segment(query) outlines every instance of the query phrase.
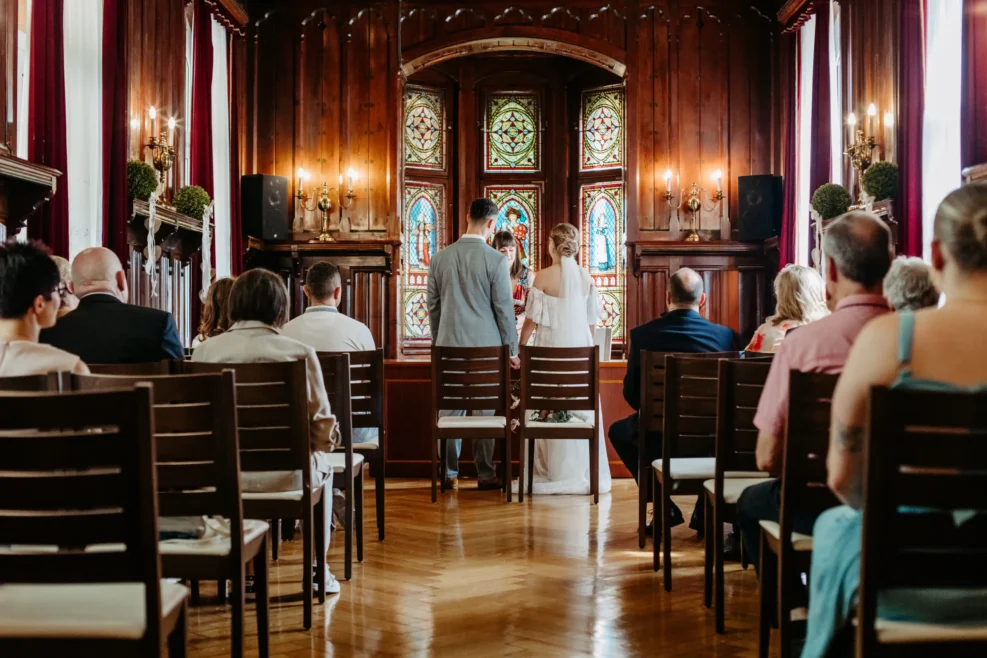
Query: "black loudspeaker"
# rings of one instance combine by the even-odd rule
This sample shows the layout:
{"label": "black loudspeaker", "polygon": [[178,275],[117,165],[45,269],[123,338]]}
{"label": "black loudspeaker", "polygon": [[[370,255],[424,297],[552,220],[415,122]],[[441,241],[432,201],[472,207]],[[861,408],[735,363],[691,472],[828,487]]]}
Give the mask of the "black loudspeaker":
{"label": "black loudspeaker", "polygon": [[245,235],[268,241],[288,241],[291,237],[291,222],[289,216],[288,181],[286,177],[262,174],[243,175],[241,182],[241,206],[243,231]]}
{"label": "black loudspeaker", "polygon": [[780,235],[783,206],[783,180],[781,176],[769,175],[753,175],[738,177],[739,209],[739,240],[744,241],[760,241]]}

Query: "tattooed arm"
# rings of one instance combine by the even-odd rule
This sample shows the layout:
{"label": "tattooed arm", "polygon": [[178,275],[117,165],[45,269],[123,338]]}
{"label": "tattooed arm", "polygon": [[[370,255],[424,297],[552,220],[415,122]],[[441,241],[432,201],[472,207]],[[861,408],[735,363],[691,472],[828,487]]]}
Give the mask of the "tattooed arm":
{"label": "tattooed arm", "polygon": [[[851,507],[858,509],[863,505],[863,469],[864,465],[863,448],[866,429],[862,426],[847,426],[834,420],[831,435],[831,445],[829,453],[829,460],[833,460],[834,453],[839,453],[838,467],[829,466],[829,485],[840,500]],[[839,479],[834,478],[834,474],[840,474]]]}

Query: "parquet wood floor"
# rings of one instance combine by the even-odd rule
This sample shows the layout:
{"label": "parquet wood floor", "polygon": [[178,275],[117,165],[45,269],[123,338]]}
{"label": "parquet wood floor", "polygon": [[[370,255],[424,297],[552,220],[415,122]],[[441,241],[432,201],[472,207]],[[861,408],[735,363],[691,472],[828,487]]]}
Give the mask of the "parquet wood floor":
{"label": "parquet wood floor", "polygon": [[[615,480],[613,489],[595,508],[588,496],[537,496],[522,505],[504,503],[501,494],[477,491],[471,481],[431,504],[427,480],[388,480],[387,541],[376,542],[372,492],[368,490],[365,561],[354,565],[353,582],[342,582],[342,592],[316,608],[312,631],[302,630],[300,540],[283,544],[279,562],[271,567],[271,657],[429,656],[483,658],[505,656],[617,657],[628,656],[757,658],[758,588],[753,569],[743,572],[737,564],[726,563],[726,635],[715,634],[713,612],[703,607],[703,546],[684,524],[673,531],[674,590],[664,593],[660,575],[652,571],[651,546],[639,551],[636,534],[636,489],[633,480]],[[229,611],[216,603],[214,586],[203,584],[203,600],[190,614],[190,657],[209,658],[229,655]],[[342,577],[342,532],[333,535],[329,559],[333,573]],[[248,604],[246,623],[248,655],[256,656],[256,630],[253,606]],[[676,498],[688,519],[694,499]]]}

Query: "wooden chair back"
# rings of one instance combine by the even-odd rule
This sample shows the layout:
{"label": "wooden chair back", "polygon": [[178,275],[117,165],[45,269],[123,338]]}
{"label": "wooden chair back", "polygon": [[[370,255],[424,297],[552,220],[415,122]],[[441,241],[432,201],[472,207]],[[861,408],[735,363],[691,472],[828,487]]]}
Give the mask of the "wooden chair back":
{"label": "wooden chair back", "polygon": [[61,392],[64,387],[64,378],[69,373],[51,372],[46,374],[0,377],[0,391],[45,392]]}
{"label": "wooden chair back", "polygon": [[[144,583],[146,619],[160,620],[160,571],[157,549],[157,515],[151,386],[141,385],[128,390],[74,393],[0,393],[0,453],[4,458],[0,476],[0,545],[20,545],[18,552],[0,552],[0,583]],[[160,648],[160,624],[148,623],[143,640],[148,654]],[[101,546],[107,550],[86,551],[86,546]]]}
{"label": "wooden chair back", "polygon": [[184,367],[186,373],[213,373],[231,369],[235,372],[237,418],[240,468],[243,472],[294,471],[301,470],[304,490],[310,489],[310,417],[308,409],[306,367],[304,360],[285,362],[245,363],[217,363],[185,362]]}
{"label": "wooden chair back", "polygon": [[[350,366],[351,408],[353,428],[374,428],[378,430],[379,443],[383,446],[384,416],[384,358],[382,349],[365,351],[348,352]],[[344,353],[319,353],[320,360],[325,354],[331,356]],[[327,381],[326,386],[328,392],[329,386]]]}
{"label": "wooden chair back", "polygon": [[790,391],[781,483],[781,503],[780,526],[783,562],[786,554],[792,550],[791,539],[795,516],[799,514],[814,515],[839,503],[827,485],[826,459],[829,443],[831,407],[832,396],[839,376],[834,374],[806,373],[792,370],[790,374]]}
{"label": "wooden chair back", "polygon": [[522,418],[527,410],[552,411],[591,411],[595,418],[599,405],[599,346],[566,348],[521,346],[521,402]]}
{"label": "wooden chair back", "polygon": [[153,406],[159,514],[164,517],[177,516],[221,516],[232,520],[232,547],[242,546],[242,509],[240,489],[237,432],[235,377],[231,369],[220,373],[142,377],[108,376],[71,376],[72,391],[97,391],[117,389],[145,382],[153,385]]}
{"label": "wooden chair back", "polygon": [[718,378],[719,359],[677,355],[667,355],[665,362],[665,389],[662,440],[663,475],[667,478],[671,459],[691,457],[710,457],[714,455],[717,412]]}
{"label": "wooden chair back", "polygon": [[723,491],[722,481],[725,473],[732,471],[758,471],[755,454],[758,432],[753,422],[762,391],[771,367],[769,360],[743,358],[739,360],[726,359],[719,361],[716,444],[716,491]]}
{"label": "wooden chair back", "polygon": [[[665,411],[666,357],[671,356],[686,358],[705,359],[738,358],[740,352],[706,353],[682,353],[641,351],[641,368],[639,425],[643,436],[648,433],[661,433],[663,429]],[[651,464],[646,464],[649,469]]]}
{"label": "wooden chair back", "polygon": [[[353,451],[352,429],[354,425],[351,398],[351,378],[352,366],[349,353],[319,353],[318,357],[330,406],[338,424],[347,470],[352,469]],[[349,473],[345,482],[350,482]]]}
{"label": "wooden chair back", "polygon": [[[875,626],[878,592],[892,588],[927,589],[971,589],[987,587],[987,400],[987,393],[923,391],[874,387],[871,392],[869,430],[864,447],[865,461],[863,522],[857,655],[879,655]],[[965,656],[973,648],[961,642],[942,642],[942,646],[965,650],[959,655],[948,649],[942,653]],[[929,644],[916,645],[914,655],[933,655]],[[978,644],[980,656],[987,644],[982,638]]]}
{"label": "wooden chair back", "polygon": [[436,415],[443,410],[492,411],[495,416],[507,416],[511,405],[510,388],[510,355],[508,346],[471,348],[446,347],[434,346],[432,350],[432,364],[433,408]]}
{"label": "wooden chair back", "polygon": [[92,375],[142,376],[160,376],[181,373],[181,361],[167,359],[157,362],[109,364],[87,364]]}

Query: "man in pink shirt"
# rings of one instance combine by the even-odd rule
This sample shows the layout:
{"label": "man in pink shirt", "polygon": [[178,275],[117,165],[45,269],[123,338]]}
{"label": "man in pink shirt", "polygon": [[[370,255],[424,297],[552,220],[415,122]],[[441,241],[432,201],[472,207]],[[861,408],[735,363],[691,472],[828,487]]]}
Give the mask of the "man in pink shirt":
{"label": "man in pink shirt", "polygon": [[[753,422],[759,431],[756,452],[758,468],[776,477],[780,477],[789,401],[789,371],[840,373],[855,339],[868,320],[891,311],[883,294],[883,280],[892,260],[891,235],[886,223],[870,213],[854,211],[840,217],[827,228],[823,246],[826,264],[826,289],[832,315],[789,332],[774,358]],[[737,520],[746,554],[755,566],[759,566],[760,520],[778,521],[780,513],[780,480],[772,479],[746,489],[738,500]],[[795,531],[811,535],[815,518],[796,518]]]}

